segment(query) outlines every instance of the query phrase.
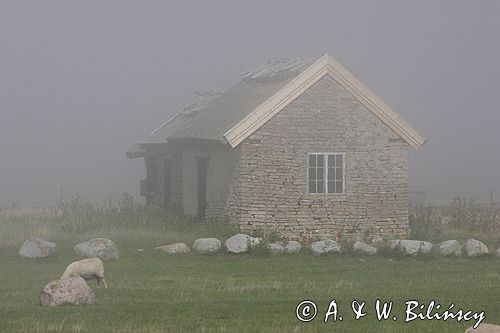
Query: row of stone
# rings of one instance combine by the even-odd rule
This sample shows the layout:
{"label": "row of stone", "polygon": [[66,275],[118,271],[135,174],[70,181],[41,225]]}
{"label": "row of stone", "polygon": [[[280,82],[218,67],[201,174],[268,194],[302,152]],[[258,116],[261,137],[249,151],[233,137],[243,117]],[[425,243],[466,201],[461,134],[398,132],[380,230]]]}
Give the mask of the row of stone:
{"label": "row of stone", "polygon": [[[120,255],[119,249],[112,240],[104,238],[93,238],[86,242],[80,243],[74,246],[74,249],[77,254],[84,257],[95,257],[104,260],[118,260]],[[21,257],[32,258],[40,258],[54,256],[56,253],[56,244],[40,238],[32,237],[24,242],[18,252]]]}
{"label": "row of stone", "polygon": [[[360,254],[373,255],[377,253],[380,248],[384,248],[407,255],[428,254],[432,252],[439,255],[447,256],[452,255],[457,256],[461,256],[464,250],[468,257],[475,257],[490,253],[488,247],[480,241],[475,239],[466,240],[465,247],[455,240],[450,240],[434,245],[430,242],[417,240],[391,240],[384,242],[380,237],[372,239],[372,245],[357,240],[353,245],[353,251]],[[238,234],[231,237],[225,241],[224,248],[226,252],[236,254],[248,252],[249,250],[262,243],[262,239],[253,237],[246,234]],[[215,238],[201,238],[194,241],[192,247],[195,252],[201,254],[214,254],[219,252],[222,248],[222,242]],[[330,253],[343,253],[344,250],[340,244],[333,240],[323,240],[310,243],[309,248],[315,256]],[[273,254],[286,253],[299,253],[302,249],[302,245],[296,241],[290,241],[286,242],[277,242],[266,244],[267,249]],[[190,252],[190,248],[184,243],[175,243],[155,248],[170,254],[176,254]],[[498,249],[495,254],[500,258],[500,249]]]}

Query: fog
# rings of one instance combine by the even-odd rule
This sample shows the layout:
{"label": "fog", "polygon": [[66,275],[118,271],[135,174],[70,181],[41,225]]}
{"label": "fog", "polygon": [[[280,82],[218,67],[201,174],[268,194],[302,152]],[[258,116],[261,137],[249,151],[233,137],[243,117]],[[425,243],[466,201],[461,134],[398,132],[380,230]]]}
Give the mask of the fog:
{"label": "fog", "polygon": [[0,204],[49,204],[57,201],[62,187],[65,198],[78,194],[89,200],[116,199],[124,190],[138,198],[139,180],[145,174],[142,159],[130,160],[125,157],[124,151],[165,121],[191,99],[193,92],[208,89],[225,90],[240,79],[238,74],[272,58],[310,56],[328,52],[339,60],[417,129],[429,141],[421,150],[411,152],[410,169],[410,189],[426,191],[428,200],[446,201],[457,195],[478,200],[489,200],[489,190],[493,191],[496,200],[500,200],[500,46],[499,1],[224,1],[0,1],[0,200]]}

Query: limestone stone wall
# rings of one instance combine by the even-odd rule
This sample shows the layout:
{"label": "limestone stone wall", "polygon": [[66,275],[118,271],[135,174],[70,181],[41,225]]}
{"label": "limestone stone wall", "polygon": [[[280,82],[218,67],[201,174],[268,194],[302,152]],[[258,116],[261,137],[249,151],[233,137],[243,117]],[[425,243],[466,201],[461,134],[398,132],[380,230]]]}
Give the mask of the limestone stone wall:
{"label": "limestone stone wall", "polygon": [[[239,145],[240,153],[237,161],[230,193],[226,206],[230,221],[238,223],[243,230],[254,230],[275,231],[292,239],[303,237],[324,238],[340,237],[358,238],[368,232],[393,237],[405,237],[408,232],[408,171],[409,145],[361,104],[331,77],[326,75],[248,138]],[[307,185],[308,153],[345,153],[345,190],[343,194],[309,194]]]}

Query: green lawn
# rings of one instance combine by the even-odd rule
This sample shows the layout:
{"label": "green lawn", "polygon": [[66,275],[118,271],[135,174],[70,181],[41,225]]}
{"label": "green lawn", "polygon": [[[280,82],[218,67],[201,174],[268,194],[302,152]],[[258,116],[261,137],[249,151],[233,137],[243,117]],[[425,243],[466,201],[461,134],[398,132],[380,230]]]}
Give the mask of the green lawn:
{"label": "green lawn", "polygon": [[[204,233],[221,232],[208,228],[191,231],[110,231],[106,233],[93,231],[77,235],[45,232],[45,237],[58,243],[56,257],[34,260],[17,257],[17,250],[24,235],[17,229],[0,226],[0,332],[462,332],[475,322],[437,321],[417,320],[404,324],[404,301],[414,299],[427,303],[434,299],[446,309],[450,303],[455,303],[457,308],[485,311],[487,323],[500,324],[500,259],[491,257],[478,259],[377,257],[367,258],[350,255],[315,257],[307,254],[271,257],[261,254],[201,256],[193,254],[174,257],[165,255],[152,248],[177,240],[189,242]],[[105,262],[105,273],[109,289],[96,288],[97,302],[92,306],[46,308],[38,305],[38,294],[46,283],[59,277],[68,263],[77,259],[71,247],[79,241],[98,235],[114,239],[120,247],[122,257],[118,262]],[[310,323],[300,323],[295,316],[296,304],[305,299],[314,300],[318,306],[318,317]],[[375,317],[374,303],[377,298],[394,301],[395,307],[393,313],[399,319],[379,322]],[[343,321],[323,323],[322,318],[331,299],[336,299]],[[352,300],[367,301],[365,318],[354,320],[350,305]],[[91,288],[97,287],[95,281],[90,281]]]}

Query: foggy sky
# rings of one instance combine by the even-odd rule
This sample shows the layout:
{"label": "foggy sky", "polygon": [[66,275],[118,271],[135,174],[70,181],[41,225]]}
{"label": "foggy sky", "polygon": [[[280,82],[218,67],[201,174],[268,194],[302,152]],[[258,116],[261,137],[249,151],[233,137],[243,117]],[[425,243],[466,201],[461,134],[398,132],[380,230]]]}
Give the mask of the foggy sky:
{"label": "foggy sky", "polygon": [[500,200],[500,22],[500,1],[229,1],[34,1],[2,0],[0,6],[0,206],[14,203],[45,204],[55,203],[62,187],[66,198],[77,193],[90,200],[115,199],[125,190],[138,198],[139,180],[145,175],[142,159],[130,160],[125,157],[124,151],[165,121],[191,99],[194,91],[210,89],[225,90],[238,81],[240,73],[273,58],[307,56],[328,52],[341,62],[415,127],[428,141],[424,147],[410,154],[410,189],[426,191],[428,199],[446,201],[457,195],[480,200],[489,200],[489,189],[494,191],[496,200]]}

